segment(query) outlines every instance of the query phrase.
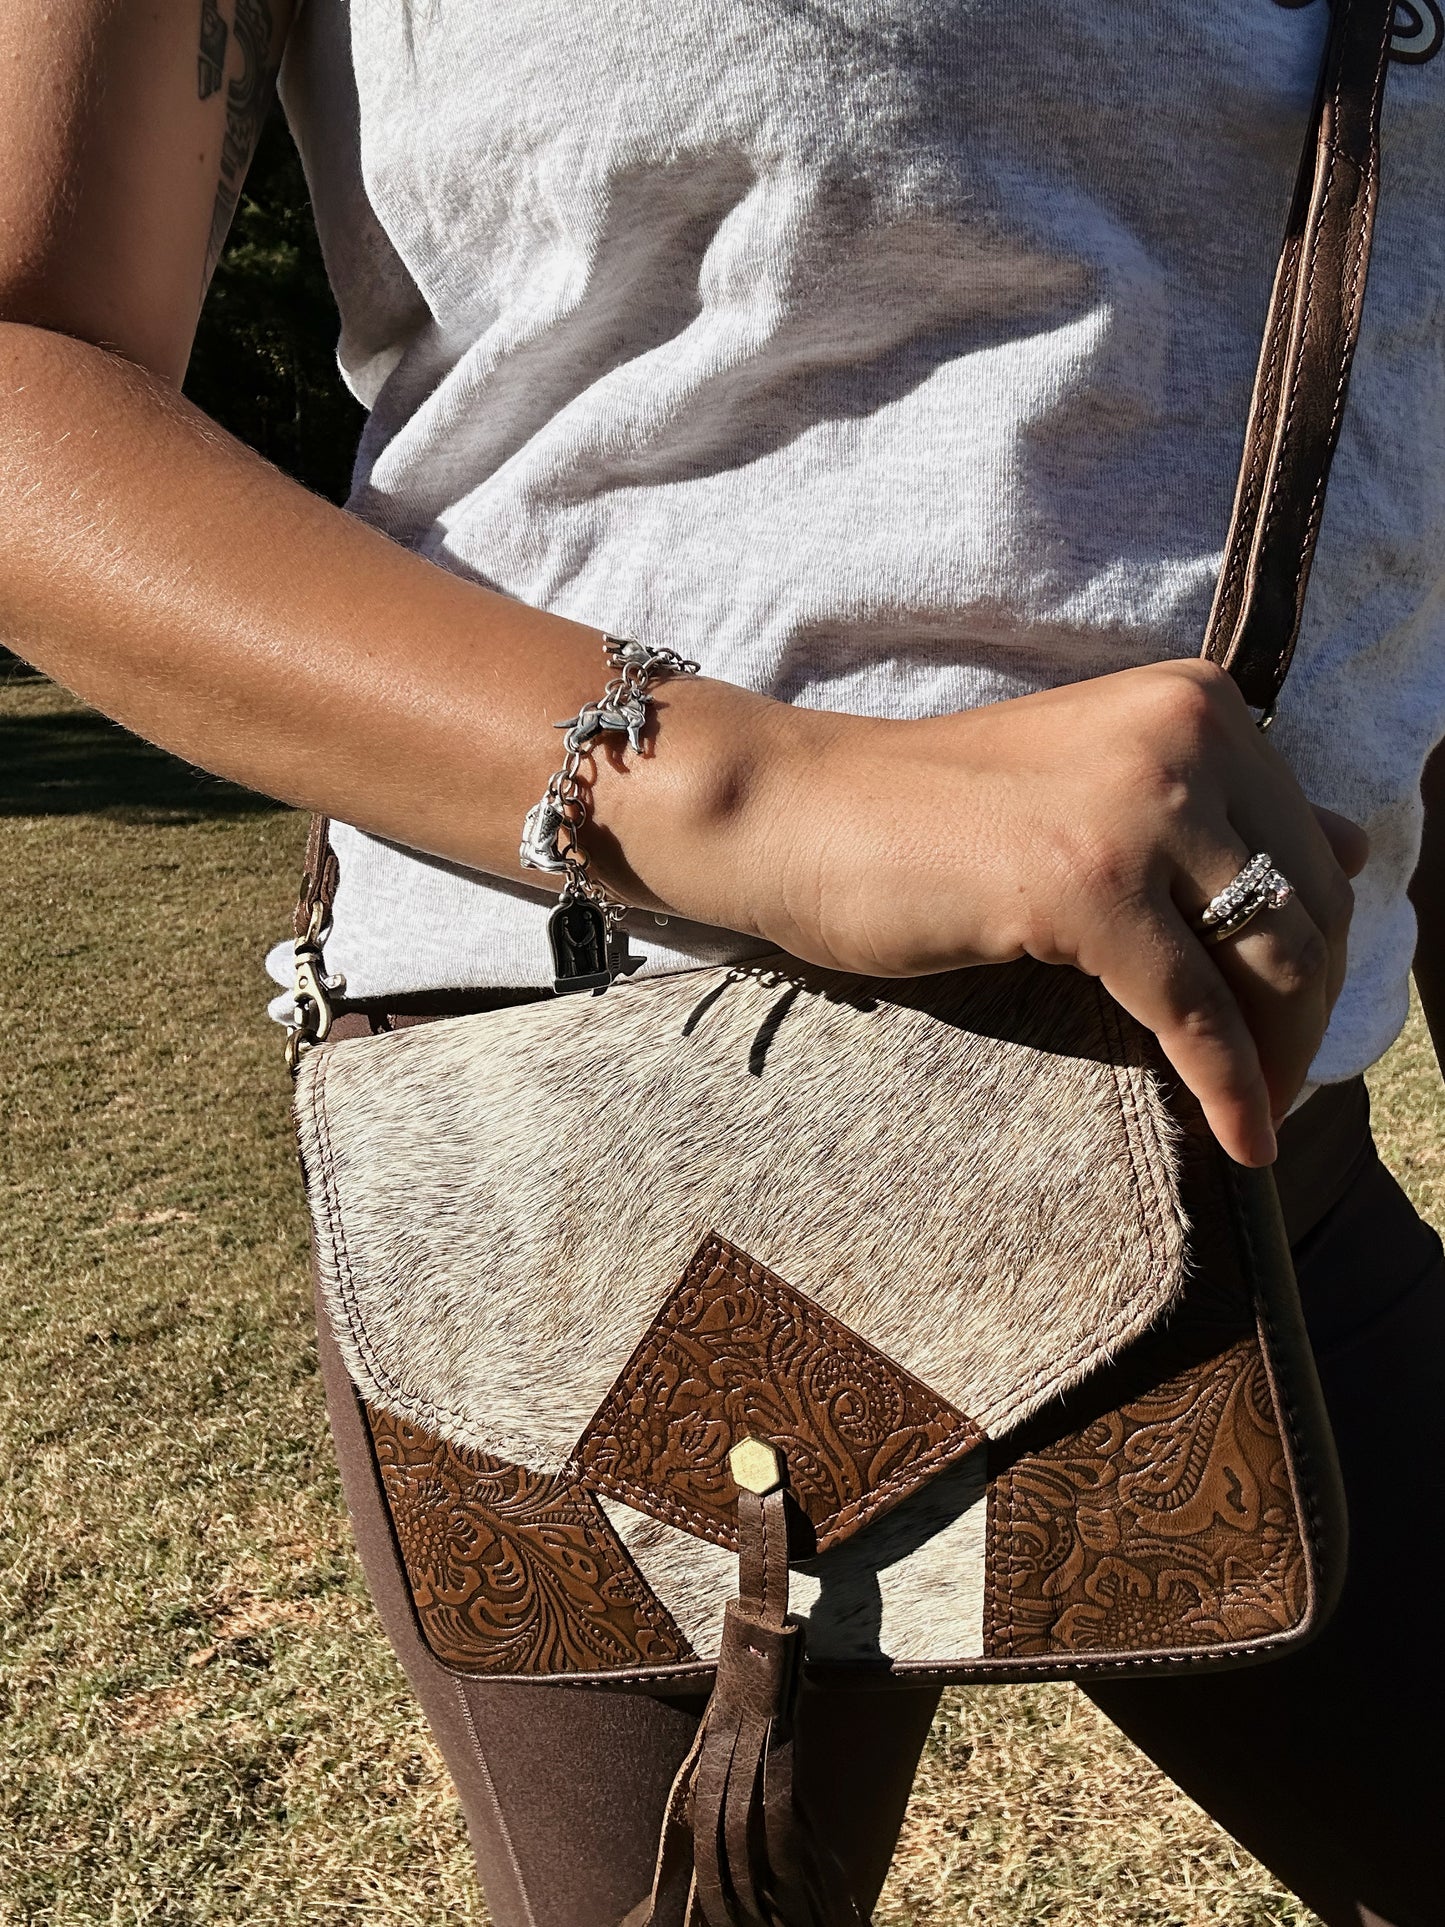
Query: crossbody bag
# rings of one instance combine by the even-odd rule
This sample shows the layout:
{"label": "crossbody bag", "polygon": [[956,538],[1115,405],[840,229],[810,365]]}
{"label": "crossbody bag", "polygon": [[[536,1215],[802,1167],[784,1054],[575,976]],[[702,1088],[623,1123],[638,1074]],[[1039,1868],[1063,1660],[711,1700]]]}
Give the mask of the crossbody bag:
{"label": "crossbody bag", "polygon": [[[678,1905],[709,1927],[856,1927],[862,1915],[792,1794],[796,1694],[816,1677],[881,1691],[899,1683],[1154,1675],[1265,1660],[1310,1636],[1338,1593],[1345,1551],[1342,1493],[1271,1177],[1227,1160],[1149,1036],[1082,973],[1023,962],[908,981],[865,981],[784,957],[618,984],[605,998],[553,997],[337,1041],[321,955],[336,867],[318,823],[298,915],[295,1111],[324,1305],[363,1410],[421,1636],[443,1667],[489,1679],[710,1685],[709,1708],[668,1802],[654,1894],[628,1917],[635,1927]],[[1267,322],[1230,529],[1203,650],[1268,721],[1293,654],[1358,327],[1376,192],[1380,112],[1394,0],[1337,0]]]}

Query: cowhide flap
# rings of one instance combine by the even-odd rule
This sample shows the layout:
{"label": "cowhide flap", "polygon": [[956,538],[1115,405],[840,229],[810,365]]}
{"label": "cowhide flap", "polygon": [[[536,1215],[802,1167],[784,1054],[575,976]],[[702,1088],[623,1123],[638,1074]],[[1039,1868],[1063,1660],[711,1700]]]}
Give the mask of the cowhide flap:
{"label": "cowhide flap", "polygon": [[[619,983],[604,998],[565,998],[329,1045],[306,1058],[297,1088],[297,1116],[324,1295],[344,1360],[369,1406],[445,1442],[544,1476],[575,1471],[580,1440],[593,1484],[632,1506],[646,1487],[655,1517],[724,1546],[729,1528],[699,1482],[632,1477],[652,1448],[616,1397],[662,1317],[681,1329],[694,1312],[676,1294],[707,1240],[772,1277],[771,1297],[732,1290],[723,1316],[743,1325],[760,1305],[782,1335],[780,1287],[813,1336],[834,1320],[854,1349],[839,1363],[897,1407],[898,1443],[859,1434],[852,1460],[832,1442],[811,1516],[823,1548],[896,1494],[960,1459],[980,1433],[998,1438],[1087,1377],[1171,1308],[1182,1290],[1186,1243],[1173,1132],[1147,1041],[1088,978],[1026,964],[904,984],[875,984],[779,964]],[[634,1393],[635,1413],[659,1408],[666,1368]],[[725,1372],[746,1372],[747,1346],[723,1345]]]}

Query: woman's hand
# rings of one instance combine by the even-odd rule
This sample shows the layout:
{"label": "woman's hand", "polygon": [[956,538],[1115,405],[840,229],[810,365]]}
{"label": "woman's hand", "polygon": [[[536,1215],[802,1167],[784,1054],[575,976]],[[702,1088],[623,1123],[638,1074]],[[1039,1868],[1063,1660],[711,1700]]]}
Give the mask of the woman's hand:
{"label": "woman's hand", "polygon": [[[1141,668],[935,721],[884,724],[829,717],[778,818],[771,861],[759,873],[776,879],[758,926],[795,954],[855,972],[904,975],[1028,956],[1095,975],[1125,1009],[1155,1034],[1228,1152],[1244,1164],[1266,1164],[1275,1156],[1274,1126],[1300,1091],[1343,982],[1352,887],[1369,851],[1362,829],[1307,802],[1288,768],[1258,731],[1232,680],[1208,664],[1193,661]],[[1263,912],[1236,938],[1206,946],[1193,927],[1204,906],[1262,848],[1296,887],[1283,909]]]}
{"label": "woman's hand", "polygon": [[[755,743],[746,782],[729,781],[707,867],[659,893],[685,912],[755,932],[809,961],[865,975],[913,975],[1028,956],[1095,975],[1126,1010],[1155,1034],[1227,1151],[1245,1165],[1267,1164],[1275,1155],[1274,1126],[1298,1095],[1343,981],[1352,889],[1369,847],[1358,826],[1310,805],[1223,672],[1188,660],[1140,668],[972,711],[923,721],[883,722],[760,704],[734,719],[733,739]],[[1296,887],[1290,903],[1257,916],[1238,937],[1206,946],[1193,927],[1204,906],[1262,849]],[[683,714],[676,739],[664,717],[656,764],[686,764],[691,705],[707,701],[701,690],[659,693]],[[625,840],[635,883],[649,836],[642,816]]]}

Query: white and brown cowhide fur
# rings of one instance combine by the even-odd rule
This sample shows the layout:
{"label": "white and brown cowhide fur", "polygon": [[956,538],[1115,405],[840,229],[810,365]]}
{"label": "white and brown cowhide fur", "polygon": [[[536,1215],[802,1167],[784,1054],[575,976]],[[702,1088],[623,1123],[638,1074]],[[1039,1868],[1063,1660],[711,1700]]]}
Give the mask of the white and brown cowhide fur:
{"label": "white and brown cowhide fur", "polygon": [[305,1059],[295,1105],[325,1297],[346,1364],[367,1400],[455,1441],[541,1471],[558,1470],[705,1233],[715,1228],[997,1436],[1082,1379],[1168,1309],[1183,1284],[1184,1237],[1171,1124],[1142,1038],[1089,979],[1028,964],[887,987],[820,973],[714,969],[618,985],[603,998],[569,997],[332,1044]]}

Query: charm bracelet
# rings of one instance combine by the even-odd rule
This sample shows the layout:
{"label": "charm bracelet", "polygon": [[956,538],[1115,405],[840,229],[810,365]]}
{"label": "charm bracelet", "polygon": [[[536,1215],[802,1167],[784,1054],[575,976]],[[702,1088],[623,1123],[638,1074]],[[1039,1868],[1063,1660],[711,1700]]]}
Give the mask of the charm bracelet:
{"label": "charm bracelet", "polygon": [[590,784],[581,774],[581,765],[599,738],[610,733],[623,735],[634,752],[641,751],[654,687],[669,676],[698,674],[700,666],[671,650],[608,634],[602,644],[613,675],[598,700],[584,704],[576,716],[555,726],[566,731],[563,762],[525,819],[520,849],[521,866],[564,876],[559,901],[548,920],[556,992],[604,991],[620,972],[626,940],[619,927],[628,908],[593,877],[581,836],[589,817]]}

